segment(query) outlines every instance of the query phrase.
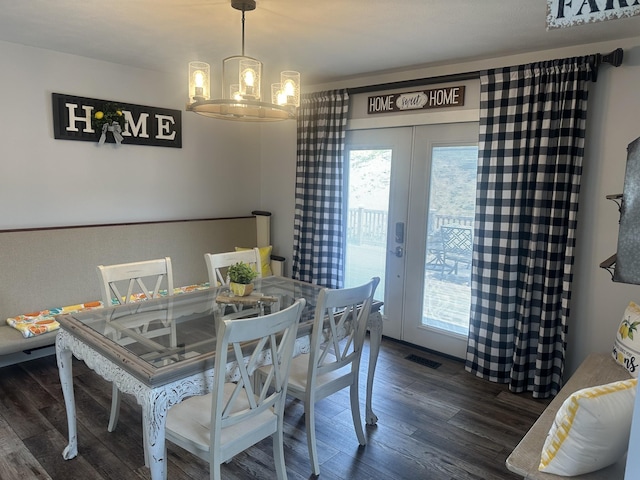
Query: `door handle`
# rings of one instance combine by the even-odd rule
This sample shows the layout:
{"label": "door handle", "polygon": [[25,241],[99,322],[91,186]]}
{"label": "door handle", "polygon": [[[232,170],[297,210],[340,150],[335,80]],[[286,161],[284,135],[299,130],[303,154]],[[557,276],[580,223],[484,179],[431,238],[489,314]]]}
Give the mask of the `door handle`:
{"label": "door handle", "polygon": [[390,253],[394,254],[396,257],[401,258],[402,258],[404,254],[404,250],[402,246],[398,246],[394,249],[396,250],[391,250]]}

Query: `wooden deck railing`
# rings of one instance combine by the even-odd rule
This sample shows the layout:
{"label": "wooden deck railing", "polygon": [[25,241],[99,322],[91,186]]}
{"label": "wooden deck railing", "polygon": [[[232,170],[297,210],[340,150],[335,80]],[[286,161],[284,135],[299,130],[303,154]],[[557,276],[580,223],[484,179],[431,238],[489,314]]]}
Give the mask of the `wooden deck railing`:
{"label": "wooden deck railing", "polygon": [[[386,246],[388,218],[387,220],[387,211],[358,208],[349,210],[347,222],[347,242],[360,245],[362,244]],[[432,212],[429,216],[428,234],[431,234],[436,231],[442,226],[451,224],[465,226],[473,226],[474,216],[466,216],[443,214]]]}

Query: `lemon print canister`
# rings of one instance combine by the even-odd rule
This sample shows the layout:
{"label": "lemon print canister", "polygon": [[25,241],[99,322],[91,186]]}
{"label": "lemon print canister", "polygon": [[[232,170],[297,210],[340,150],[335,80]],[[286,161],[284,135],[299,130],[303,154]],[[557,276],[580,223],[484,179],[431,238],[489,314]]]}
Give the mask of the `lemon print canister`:
{"label": "lemon print canister", "polygon": [[640,367],[640,307],[633,302],[630,302],[625,311],[617,331],[612,354],[614,359],[628,370],[632,377],[637,378]]}

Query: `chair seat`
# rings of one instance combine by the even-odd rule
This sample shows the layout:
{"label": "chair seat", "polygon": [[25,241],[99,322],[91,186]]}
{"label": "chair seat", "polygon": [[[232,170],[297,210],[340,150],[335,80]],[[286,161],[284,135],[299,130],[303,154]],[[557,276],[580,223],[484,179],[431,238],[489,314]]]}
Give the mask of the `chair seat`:
{"label": "chair seat", "polygon": [[[189,398],[169,409],[166,420],[167,436],[173,439],[174,443],[181,444],[188,443],[203,452],[209,451],[210,437],[212,399],[210,393]],[[276,431],[277,425],[277,417],[272,409],[268,409],[251,418],[250,422],[242,422],[222,429],[221,436],[224,444],[228,444],[237,438],[245,437],[247,432],[258,429]],[[233,413],[249,407],[247,399],[239,399],[234,405]],[[226,403],[234,389],[234,384],[226,383],[224,387],[224,397]]]}
{"label": "chair seat", "polygon": [[[294,393],[294,391],[299,391],[304,393],[306,390],[308,378],[309,358],[309,354],[303,354],[292,359],[288,389],[288,393]],[[316,377],[316,388],[319,389],[328,384],[350,374],[350,366],[346,366],[340,369],[332,371]],[[348,377],[345,382],[347,386],[351,381]]]}

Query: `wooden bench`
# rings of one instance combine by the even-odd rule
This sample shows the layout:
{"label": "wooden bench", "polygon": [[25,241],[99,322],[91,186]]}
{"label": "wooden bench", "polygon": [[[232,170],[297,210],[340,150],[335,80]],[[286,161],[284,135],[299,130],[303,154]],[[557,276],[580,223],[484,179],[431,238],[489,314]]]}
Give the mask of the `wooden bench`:
{"label": "wooden bench", "polygon": [[546,437],[554,421],[557,412],[567,398],[575,392],[581,389],[631,378],[630,374],[612,358],[611,353],[595,353],[589,355],[556,396],[506,460],[506,468],[528,480],[624,480],[626,455],[614,465],[591,473],[570,477],[562,476],[540,472],[538,468],[543,447]]}

